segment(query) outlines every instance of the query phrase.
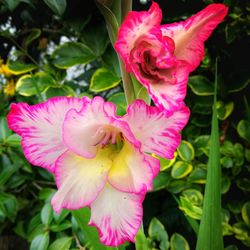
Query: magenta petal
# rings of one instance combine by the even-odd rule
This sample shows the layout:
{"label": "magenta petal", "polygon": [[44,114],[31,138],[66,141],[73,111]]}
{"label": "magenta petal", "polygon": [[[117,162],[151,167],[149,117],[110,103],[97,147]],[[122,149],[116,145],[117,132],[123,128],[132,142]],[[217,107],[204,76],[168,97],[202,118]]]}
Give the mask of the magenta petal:
{"label": "magenta petal", "polygon": [[22,137],[22,145],[26,158],[34,165],[46,168],[53,173],[54,170],[55,162],[58,157],[68,149],[62,141],[62,126],[65,115],[69,109],[74,108],[77,110],[81,109],[83,105],[83,100],[78,98],[56,97],[57,98],[52,98],[43,103],[30,106],[25,103],[12,104],[10,111],[7,117],[8,124],[10,128]]}
{"label": "magenta petal", "polygon": [[175,53],[174,53],[178,60],[183,60],[189,63],[190,67],[190,72],[197,68],[203,58],[204,54],[204,42],[208,39],[212,32],[217,26],[224,18],[228,12],[228,8],[222,4],[210,4],[206,8],[194,15],[183,22],[174,23],[170,24],[162,25],[161,28],[163,36],[167,36],[173,39],[175,43]]}
{"label": "magenta petal", "polygon": [[149,10],[150,11],[142,11],[138,12],[134,11],[129,12],[127,16],[119,29],[118,38],[115,44],[115,48],[125,62],[126,68],[129,71],[131,71],[129,60],[129,55],[134,46],[135,42],[141,35],[146,34],[149,30],[155,26],[160,24],[162,17],[162,13],[157,3],[153,2]]}

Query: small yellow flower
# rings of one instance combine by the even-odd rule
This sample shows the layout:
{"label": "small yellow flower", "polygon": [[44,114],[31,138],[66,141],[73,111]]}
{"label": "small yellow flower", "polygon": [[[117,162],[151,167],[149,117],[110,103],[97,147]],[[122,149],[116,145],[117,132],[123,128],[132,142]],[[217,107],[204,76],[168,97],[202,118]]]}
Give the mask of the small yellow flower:
{"label": "small yellow flower", "polygon": [[15,93],[15,84],[13,79],[11,79],[7,81],[7,83],[4,88],[4,93],[8,96],[13,96]]}
{"label": "small yellow flower", "polygon": [[3,65],[2,60],[0,60],[0,74],[2,74],[7,77],[11,76],[12,74],[10,70],[7,65],[8,64],[4,64]]}

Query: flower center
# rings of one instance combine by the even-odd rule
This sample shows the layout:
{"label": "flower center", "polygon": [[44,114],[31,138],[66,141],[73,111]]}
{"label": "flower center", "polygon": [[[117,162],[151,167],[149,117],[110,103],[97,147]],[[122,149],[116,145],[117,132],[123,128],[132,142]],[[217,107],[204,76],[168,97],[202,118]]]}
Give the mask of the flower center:
{"label": "flower center", "polygon": [[97,141],[94,146],[95,146],[99,145],[102,149],[103,148],[109,145],[113,145],[116,146],[116,149],[121,149],[124,141],[122,133],[117,129],[111,126],[101,126],[103,127],[99,127],[96,132],[93,136],[96,140]]}

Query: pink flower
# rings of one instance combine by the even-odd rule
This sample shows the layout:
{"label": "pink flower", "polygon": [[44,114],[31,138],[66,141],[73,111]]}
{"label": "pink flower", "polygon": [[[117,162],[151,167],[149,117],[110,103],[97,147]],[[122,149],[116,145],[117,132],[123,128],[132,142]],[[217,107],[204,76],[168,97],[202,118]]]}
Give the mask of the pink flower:
{"label": "pink flower", "polygon": [[160,25],[162,17],[162,13],[157,3],[153,2],[149,10],[139,12],[133,11],[128,14],[119,30],[118,37],[115,47],[125,63],[128,72],[132,72],[139,81],[147,88],[150,95],[156,105],[164,108],[169,111],[179,109],[182,104],[185,97],[188,77],[189,73],[197,68],[201,61],[204,55],[204,42],[208,39],[212,32],[223,19],[227,13],[228,9],[224,4],[211,4],[204,9],[193,16],[182,22]]}
{"label": "pink flower", "polygon": [[166,158],[172,158],[173,154],[180,142],[180,132],[187,122],[189,115],[189,111],[185,105],[178,111],[174,112],[170,115],[160,111],[155,107],[148,106],[142,101],[138,100],[129,106],[126,115],[122,117],[116,116],[116,108],[114,104],[105,101],[100,97],[96,97],[92,100],[86,97],[82,99],[75,98],[57,97],[40,104],[30,106],[24,103],[12,104],[10,112],[7,117],[9,127],[22,137],[22,146],[26,157],[32,164],[46,168],[54,174],[58,190],[52,199],[52,205],[55,211],[59,212],[62,208],[71,209],[78,209],[88,205],[91,209],[90,225],[95,225],[98,229],[101,241],[107,245],[116,246],[126,241],[133,241],[136,234],[141,224],[143,211],[142,205],[146,192],[152,188],[152,181],[159,170],[159,161],[148,153],[153,153]]}

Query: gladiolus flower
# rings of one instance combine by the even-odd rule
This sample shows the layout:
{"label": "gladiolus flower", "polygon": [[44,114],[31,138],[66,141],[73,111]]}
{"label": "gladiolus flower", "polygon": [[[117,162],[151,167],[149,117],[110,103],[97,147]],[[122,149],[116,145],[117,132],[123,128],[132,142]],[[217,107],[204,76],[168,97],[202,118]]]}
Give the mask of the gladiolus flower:
{"label": "gladiolus flower", "polygon": [[26,157],[32,164],[46,168],[54,174],[58,190],[52,199],[52,205],[55,211],[59,212],[62,208],[71,209],[78,209],[88,205],[91,209],[90,225],[97,226],[100,236],[101,242],[107,245],[114,246],[120,245],[125,241],[133,241],[142,221],[142,205],[146,192],[152,188],[152,181],[159,170],[159,160],[150,155],[154,154],[171,159],[180,142],[180,132],[187,122],[189,115],[189,111],[186,106],[182,106],[180,110],[176,111],[171,114],[162,112],[157,108],[146,105],[143,101],[137,100],[128,107],[127,114],[121,117],[116,115],[116,108],[114,104],[105,101],[100,97],[90,99],[86,97],[82,99],[74,98],[58,97],[36,105],[30,106],[24,103],[12,104],[7,119],[9,127],[22,137],[22,146]]}
{"label": "gladiolus flower", "polygon": [[128,72],[132,72],[139,81],[145,86],[156,105],[162,107],[167,110],[179,109],[185,97],[188,77],[189,73],[197,68],[201,61],[204,55],[204,42],[208,39],[212,32],[223,19],[227,13],[228,9],[224,4],[211,4],[201,11],[184,21],[170,24],[160,25],[162,17],[162,13],[157,3],[153,2],[149,10],[138,12],[135,11],[129,12],[119,30],[118,37],[115,47],[118,52],[125,63]]}

